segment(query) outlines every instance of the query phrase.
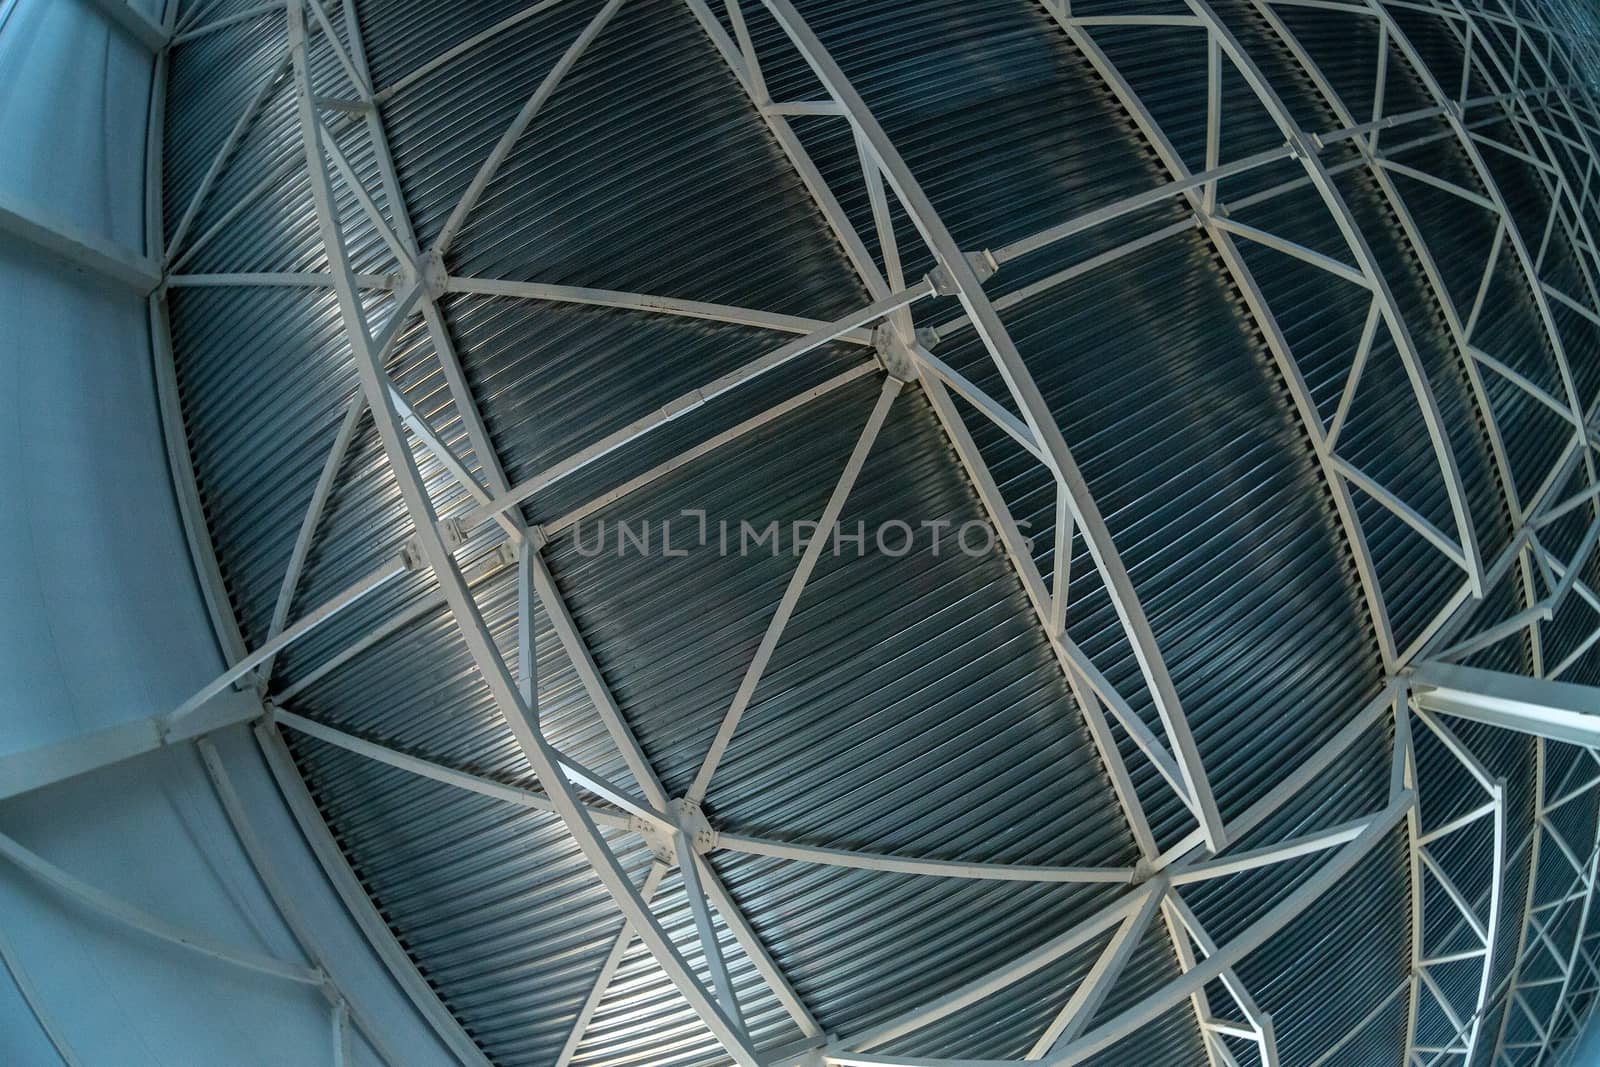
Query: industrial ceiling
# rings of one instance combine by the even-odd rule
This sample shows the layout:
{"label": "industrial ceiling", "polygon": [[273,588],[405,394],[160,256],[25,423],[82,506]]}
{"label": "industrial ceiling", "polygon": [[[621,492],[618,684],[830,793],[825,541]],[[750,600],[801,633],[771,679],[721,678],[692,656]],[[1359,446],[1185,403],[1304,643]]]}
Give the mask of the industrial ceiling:
{"label": "industrial ceiling", "polygon": [[1600,988],[1591,900],[1600,848],[1600,763],[1584,740],[1493,720],[1501,707],[1588,699],[1600,678],[1600,240],[1600,112],[1593,11],[1521,0],[287,0],[190,0],[174,13],[158,66],[158,288],[149,301],[173,479],[228,670],[170,722],[237,682],[266,701],[256,732],[308,837],[400,981],[463,1063],[544,1067],[836,1064],[1553,1065]]}

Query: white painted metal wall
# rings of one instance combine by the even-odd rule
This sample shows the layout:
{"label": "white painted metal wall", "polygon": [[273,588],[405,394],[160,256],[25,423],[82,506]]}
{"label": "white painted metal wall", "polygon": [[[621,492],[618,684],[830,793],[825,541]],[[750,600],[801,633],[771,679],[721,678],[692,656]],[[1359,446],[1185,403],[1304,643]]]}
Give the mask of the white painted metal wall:
{"label": "white painted metal wall", "polygon": [[[169,709],[222,667],[178,520],[161,436],[144,293],[53,258],[17,235],[15,222],[0,233],[0,701],[0,759]],[[313,1064],[335,1062],[332,1019],[339,996],[384,1035],[392,1061],[431,1064],[452,1061],[368,946],[305,845],[247,730],[242,726],[214,741],[272,871],[292,891],[295,917],[332,977],[338,996],[207,957],[96,913],[0,857],[0,1062],[18,1065]],[[183,744],[0,802],[0,832],[83,882],[164,920],[231,947],[308,963],[240,842],[195,747]],[[154,63],[147,49],[90,0],[0,0],[0,208],[69,228],[137,256],[143,251],[146,117]],[[349,1063],[380,1062],[358,1034]],[[138,0],[133,7],[158,21],[159,0]],[[59,1051],[41,1023],[56,1029]]]}

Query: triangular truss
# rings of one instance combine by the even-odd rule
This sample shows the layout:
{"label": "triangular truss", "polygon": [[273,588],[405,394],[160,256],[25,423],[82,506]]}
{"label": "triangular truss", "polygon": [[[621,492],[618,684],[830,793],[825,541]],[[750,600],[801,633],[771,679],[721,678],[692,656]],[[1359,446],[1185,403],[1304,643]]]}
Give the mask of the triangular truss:
{"label": "triangular truss", "polygon": [[[1600,844],[1599,817],[1574,841],[1573,814],[1600,799],[1600,759],[1584,749],[1551,773],[1551,743],[1538,740],[1535,822],[1526,841],[1507,856],[1507,788],[1431,705],[1424,708],[1407,673],[1426,648],[1434,660],[1464,659],[1526,632],[1534,675],[1581,674],[1600,628],[1547,664],[1540,629],[1571,603],[1600,611],[1589,577],[1599,533],[1592,421],[1566,355],[1560,317],[1600,326],[1599,252],[1587,221],[1595,198],[1594,107],[1554,82],[1574,64],[1556,32],[1516,13],[1428,5],[1462,47],[1459,83],[1442,84],[1383,0],[1320,3],[1321,9],[1376,25],[1375,83],[1356,115],[1274,10],[1290,0],[1257,0],[1253,7],[1337,116],[1341,128],[1309,134],[1206,0],[1185,0],[1183,14],[1076,14],[1066,0],[1045,0],[1042,11],[1097,73],[1167,170],[1169,182],[997,250],[961,248],[844,71],[789,0],[687,5],[806,186],[871,302],[832,322],[638,293],[451,276],[450,248],[517,144],[625,1],[599,4],[482,162],[435,240],[424,250],[411,228],[377,106],[416,80],[532,15],[504,19],[384,89],[373,85],[350,4],[286,0],[288,51],[252,95],[170,234],[165,285],[300,286],[334,292],[362,386],[346,406],[293,548],[265,640],[158,724],[160,738],[192,728],[235,681],[271,688],[273,660],[321,623],[407,572],[430,572],[465,644],[539,786],[515,785],[272,707],[277,725],[442,783],[559,816],[623,915],[624,925],[562,1056],[570,1061],[635,936],[705,1031],[739,1064],[764,1063],[733,976],[752,972],[801,1038],[784,1062],[916,1065],[935,1061],[872,1051],[995,994],[1088,945],[1095,955],[1034,1040],[1028,1058],[1060,1066],[1083,1061],[1187,1003],[1211,1064],[1279,1061],[1275,1025],[1235,967],[1406,829],[1414,948],[1406,984],[1371,1009],[1364,1026],[1405,996],[1405,1067],[1471,1062],[1488,1045],[1505,868],[1525,856],[1530,873],[1516,960],[1495,1036],[1495,1065],[1542,1064],[1576,1023],[1571,1004],[1600,990],[1588,929]],[[904,387],[920,385],[995,526],[1099,750],[1140,857],[1135,866],[1086,867],[978,863],[815,847],[720,832],[700,810],[708,787],[818,562],[820,538],[801,555],[690,787],[671,798],[644,754],[541,553],[546,537],[519,506],[548,484],[805,352],[834,341],[871,350],[875,359],[847,380],[883,371],[878,396],[817,522],[832,527]],[[1140,242],[1139,248],[1195,225],[1216,249],[1280,367],[1357,564],[1389,677],[1383,692],[1254,808],[1225,822],[1149,621],[1094,498],[1000,314],[1026,292],[990,298],[985,282],[1011,261],[1167,199],[1181,199],[1191,217]],[[916,876],[1106,887],[1107,903],[1082,923],[925,1006],[858,1034],[826,1035],[718,877],[716,850]],[[451,291],[606,306],[768,328],[797,338],[517,485],[507,479],[461,368],[438,301]],[[1333,174],[1364,167],[1417,252],[1486,428],[1513,535],[1487,562],[1420,358]],[[345,590],[290,619],[321,514],[350,443],[370,414],[416,532],[403,548]],[[1297,260],[1367,294],[1362,324],[1331,415],[1312,397],[1247,263],[1260,250]],[[1438,523],[1338,451],[1363,409],[1362,384],[1380,350],[1402,364],[1450,514]],[[1207,71],[1206,134],[1195,173],[1096,38],[1142,26],[1194,34]],[[1233,848],[1368,729],[1392,714],[1393,746],[1386,806],[1349,823],[1247,849]],[[274,187],[303,180],[317,212],[316,270],[176,274],[188,255]],[[1418,634],[1393,635],[1361,522],[1377,506],[1465,573],[1460,593]],[[552,748],[537,715],[535,611],[545,615],[632,782],[619,783]],[[1113,603],[1160,727],[1154,730],[1067,635],[1073,547],[1081,542]],[[964,421],[972,411],[996,423],[1046,469],[1057,493],[1050,575],[1042,574]],[[1224,183],[1256,168],[1294,161],[1346,246],[1321,249],[1253,224],[1221,195]],[[1407,208],[1407,197],[1445,195],[1495,219],[1494,236],[1470,305],[1446,284]],[[1316,856],[1315,872],[1221,944],[1184,900],[1183,886]],[[195,223],[263,108],[287,91],[304,148],[200,234]],[[417,316],[427,332],[469,447],[451,446],[391,380],[387,359]],[[1551,414],[1569,441],[1550,471],[1514,472],[1500,438],[1489,380],[1502,382]],[[871,233],[859,235],[791,127],[801,117],[849,129],[870,211]],[[1545,328],[1549,360],[1515,365],[1474,344],[1486,308],[1503,299],[1508,258]],[[1155,841],[1112,727],[1121,728],[1195,821],[1179,842]],[[1225,70],[1282,132],[1283,146],[1223,163]],[[1417,169],[1389,141],[1400,126],[1442,119],[1470,166],[1474,185]],[[1535,250],[1526,244],[1483,151],[1532,167],[1551,207]],[[489,634],[472,582],[514,567],[520,622],[512,657]],[[1106,1012],[1133,958],[1160,937],[1159,915],[1178,977],[1131,1004]],[[979,337],[1007,392],[995,398],[936,354],[940,339],[966,329]],[[1476,784],[1482,801],[1427,824],[1421,800],[1440,764]],[[810,70],[806,99],[773,100],[762,71],[779,48]],[[644,887],[633,884],[601,829],[641,838],[655,853]],[[649,903],[674,869],[689,917],[671,932]],[[1512,614],[1477,620],[1467,602],[1506,581],[1521,588]],[[1594,516],[1564,561],[1546,547],[1544,531],[1566,518]],[[1421,112],[1394,113],[1385,103],[1403,70],[1432,102]],[[259,16],[216,4],[173,41]],[[961,301],[960,318],[921,324],[913,314],[938,295]],[[1467,124],[1472,108],[1496,109],[1495,137]],[[431,492],[421,464],[436,464],[452,496]],[[51,872],[13,849],[7,858],[50,880]],[[914,256],[937,264],[920,280],[906,276]],[[1332,163],[1322,153],[1343,143],[1355,156]],[[1066,272],[1094,270],[1118,258],[1108,254]],[[907,221],[926,248],[905,248]],[[1556,119],[1529,104],[1554,98]]]}

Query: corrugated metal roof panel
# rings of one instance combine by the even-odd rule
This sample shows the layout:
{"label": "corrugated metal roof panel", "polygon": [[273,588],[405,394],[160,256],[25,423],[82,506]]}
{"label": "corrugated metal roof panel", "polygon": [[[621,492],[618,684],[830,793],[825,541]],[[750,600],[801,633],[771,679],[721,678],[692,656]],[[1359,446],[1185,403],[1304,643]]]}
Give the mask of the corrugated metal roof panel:
{"label": "corrugated metal roof panel", "polygon": [[[1192,217],[1175,196],[1010,261],[986,287],[1086,477],[1162,650],[1225,818],[1248,812],[1377,695],[1385,677],[1353,559],[1307,429],[1236,285],[1199,227],[1128,252],[1125,243]],[[519,517],[550,525],[546,559],[599,674],[671,797],[690,787],[797,564],[792,523],[819,516],[883,381],[859,335],[819,347],[700,405],[693,390],[793,340],[795,333],[631,310],[452,292],[436,294],[468,394],[451,396],[443,349],[419,322],[403,329],[386,367],[404,398],[472,474],[486,476],[467,427],[474,408],[511,483],[530,480],[652,412],[674,416],[524,498]],[[823,553],[710,783],[705,808],[715,827],[805,845],[978,863],[1132,866],[1139,854],[1071,690],[1014,569],[997,550],[969,555],[950,540],[985,511],[916,385],[901,392],[843,510],[844,533],[909,524],[911,552]],[[820,211],[688,5],[624,4],[514,147],[446,257],[452,272],[706,300],[828,320],[870,299]],[[558,819],[417,778],[291,732],[295,757],[338,840],[412,958],[496,1062],[550,1064],[571,1038],[580,1064],[710,1065],[726,1057],[649,954],[632,947],[582,1035],[572,1027],[622,924]],[[1041,5],[1005,0],[841,4],[806,0],[801,10],[858,88],[963,250],[996,249],[1169,179],[1116,95]],[[326,287],[178,288],[169,293],[180,400],[209,532],[247,641],[262,642],[307,500],[355,388],[336,304]],[[1129,891],[1129,886],[959,880],[715,851],[709,860],[773,959],[829,1034],[858,1033],[993,973]],[[363,0],[354,5],[377,86],[390,85],[516,13],[528,16],[396,92],[379,109],[405,204],[389,198],[365,123],[333,108],[322,115],[380,212],[430,245],[511,118],[598,9],[598,0],[450,5]],[[281,656],[273,687],[296,712],[414,755],[534,790],[536,782],[427,575],[407,572]],[[1424,930],[1414,932],[1402,826],[1330,891],[1236,968],[1275,1023],[1284,1063],[1312,1063],[1380,1006],[1402,980],[1413,943],[1465,945],[1465,925],[1436,881],[1423,880]],[[1511,543],[1514,522],[1468,367],[1399,221],[1349,139],[1322,150],[1427,375],[1485,560]],[[268,94],[191,227],[182,272],[327,271],[300,138],[295,82]],[[163,194],[169,234],[243,105],[282,54],[282,17],[243,21],[174,53]],[[317,604],[400,551],[412,528],[372,424],[362,416],[294,596],[298,610]],[[1453,538],[1451,502],[1397,345],[1380,331],[1339,451]],[[1242,239],[1239,245],[1324,420],[1338,404],[1371,295],[1302,261]],[[885,1048],[894,1053],[984,1057],[1027,1053],[1105,943],[1105,936]],[[1205,33],[1143,25],[1089,29],[1191,168],[1205,164]],[[1350,821],[1388,804],[1392,719],[1382,715],[1303,788],[1230,847],[1255,849]],[[1400,647],[1427,631],[1465,576],[1389,511],[1358,491],[1356,507]],[[1491,988],[1511,977],[1520,901],[1559,874],[1515,847],[1533,828],[1532,744],[1514,735],[1452,723],[1465,746],[1505,783],[1509,859]],[[558,749],[627,789],[638,788],[542,604],[535,609],[539,724]],[[1434,184],[1394,177],[1458,315],[1473,301],[1496,220]],[[1353,264],[1338,222],[1292,159],[1223,182],[1238,219]],[[1558,398],[1566,388],[1531,290],[1503,252],[1471,341]],[[1079,537],[1067,631],[1156,736],[1164,736],[1122,625]],[[1055,564],[1053,475],[963,400],[957,402],[1044,576]],[[1522,504],[1561,460],[1569,426],[1502,375],[1484,370],[1484,391]],[[1359,119],[1371,112],[1377,38],[1372,21],[1297,7],[1282,15]],[[1210,934],[1223,944],[1323,869],[1329,851],[1183,889]],[[1341,122],[1251,4],[1221,0],[1214,7],[1299,124],[1326,133]],[[873,256],[882,255],[851,126],[835,116],[787,120]],[[1483,788],[1421,723],[1413,723],[1425,830],[1484,803]],[[1206,1058],[1191,1004],[1179,1003],[1088,1062],[1195,1064]],[[1233,70],[1221,77],[1223,162],[1284,144],[1278,120]],[[762,4],[743,8],[775,100],[821,99],[822,87]],[[755,1044],[791,1048],[801,1033],[731,936],[721,936]],[[1194,818],[1119,725],[1111,731],[1163,848],[1192,832]],[[1178,957],[1160,924],[1146,935],[1090,1027],[1178,977]],[[1540,170],[1490,151],[1490,173],[1524,236],[1540,234],[1551,203]],[[356,196],[335,176],[334,205],[356,270],[404,275]],[[1600,392],[1600,328],[1558,302],[1550,309],[1582,404]],[[1436,842],[1431,851],[1470,900],[1488,897],[1486,821]],[[514,567],[475,576],[475,605],[513,667],[518,626]],[[1404,995],[1355,1031],[1331,1063],[1392,1063],[1405,1037]],[[973,329],[957,324],[938,339],[937,354],[1012,411],[1007,385]],[[1551,590],[1513,566],[1455,636],[1479,634]],[[1581,650],[1600,613],[1571,598],[1538,630],[1545,669]],[[1396,9],[1442,83],[1460,86],[1460,45],[1430,15]],[[1457,143],[1433,138],[1401,153],[1404,163],[1466,189],[1485,191]],[[710,980],[680,881],[669,875],[653,910],[693,968]],[[1546,282],[1581,298],[1593,256],[1558,228],[1540,256]],[[779,552],[715,551],[721,521],[785,524]],[[470,495],[416,442],[424,485],[441,515],[467,512]],[[331,44],[314,31],[307,56],[319,95],[354,93]],[[1391,47],[1385,111],[1428,107],[1432,99]],[[1473,1011],[1481,972],[1467,960],[1435,974],[1453,1011]],[[934,266],[910,215],[888,212],[908,279]],[[1563,564],[1578,548],[1590,517],[1581,511],[1539,533]],[[1477,653],[1474,664],[1531,671],[1531,645],[1517,637]],[[606,832],[636,884],[650,861],[639,835]],[[941,297],[913,307],[916,325],[951,323],[966,310]],[[620,549],[616,523],[652,524],[655,553]],[[1418,1039],[1449,1041],[1444,1011],[1423,997]],[[1589,802],[1558,813],[1564,835],[1595,838]],[[324,665],[402,612],[411,619],[333,669]],[[1382,136],[1384,148],[1451,129],[1437,117]],[[711,450],[717,436],[790,400],[790,411]],[[504,539],[489,523],[461,551],[475,561]],[[1041,280],[1107,252],[1118,256],[1055,287]],[[363,295],[375,322],[394,305],[389,281]],[[1600,679],[1600,651],[1589,650],[1567,677]],[[1077,16],[1124,12],[1125,4],[1077,0]],[[1561,149],[1560,174],[1579,182],[1586,164]],[[1512,143],[1524,132],[1500,120],[1479,129]],[[339,38],[350,44],[343,4],[328,4]],[[659,550],[667,521],[684,557]],[[1583,491],[1582,468],[1552,498]],[[1505,88],[1474,73],[1469,93]]]}

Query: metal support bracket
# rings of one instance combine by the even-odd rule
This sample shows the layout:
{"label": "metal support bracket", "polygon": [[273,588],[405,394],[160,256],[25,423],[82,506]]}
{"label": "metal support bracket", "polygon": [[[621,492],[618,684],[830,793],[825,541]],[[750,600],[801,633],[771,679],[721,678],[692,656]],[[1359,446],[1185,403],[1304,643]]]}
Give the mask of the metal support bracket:
{"label": "metal support bracket", "polygon": [[[910,347],[893,322],[880,322],[873,330],[873,340],[878,362],[890,377],[906,385],[918,381],[917,361]],[[917,330],[919,336],[925,331]]]}
{"label": "metal support bracket", "polygon": [[674,818],[680,831],[687,839],[694,852],[701,855],[709,853],[717,847],[718,835],[711,826],[698,803],[687,797],[671,800],[667,806],[669,812]]}
{"label": "metal support bracket", "polygon": [[[988,249],[962,253],[980,283],[985,282],[999,270],[999,263]],[[952,274],[942,265],[927,274],[927,279],[933,286],[936,295],[948,297],[958,295],[959,289]]]}
{"label": "metal support bracket", "polygon": [[416,269],[418,281],[429,298],[436,301],[446,293],[449,279],[448,272],[441,252],[436,250],[428,252],[417,260]]}
{"label": "metal support bracket", "polygon": [[673,820],[672,825],[630,814],[627,827],[642,838],[656,860],[667,865],[677,865],[676,839],[681,835],[695,854],[704,856],[718,847],[718,836],[698,804],[687,798],[679,798],[668,802],[667,809]]}

